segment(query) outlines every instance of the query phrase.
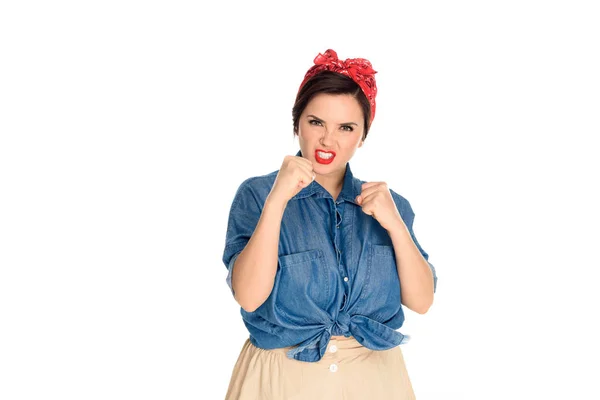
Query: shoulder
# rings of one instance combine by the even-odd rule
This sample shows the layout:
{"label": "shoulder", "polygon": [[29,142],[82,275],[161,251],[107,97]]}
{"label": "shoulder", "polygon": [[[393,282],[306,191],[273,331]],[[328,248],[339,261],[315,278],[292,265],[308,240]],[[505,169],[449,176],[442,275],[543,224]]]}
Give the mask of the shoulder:
{"label": "shoulder", "polygon": [[242,202],[246,203],[251,202],[256,202],[261,208],[273,185],[278,172],[278,170],[267,174],[249,177],[243,180],[239,185],[236,191],[232,204],[232,208],[234,208]]}
{"label": "shoulder", "polygon": [[409,218],[414,217],[414,213],[408,199],[390,188],[389,190],[395,203],[398,210],[402,217],[406,220]]}
{"label": "shoulder", "polygon": [[266,190],[270,191],[274,183],[276,177],[279,170],[263,175],[249,177],[242,181],[237,190],[238,192],[249,191],[258,191],[258,192]]}

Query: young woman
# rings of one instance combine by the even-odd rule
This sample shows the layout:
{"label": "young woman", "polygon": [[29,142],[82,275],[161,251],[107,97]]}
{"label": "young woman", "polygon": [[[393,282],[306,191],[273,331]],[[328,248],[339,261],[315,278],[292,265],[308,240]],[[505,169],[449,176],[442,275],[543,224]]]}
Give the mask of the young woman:
{"label": "young woman", "polygon": [[233,371],[226,400],[285,399],[415,399],[400,347],[409,338],[397,331],[404,322],[403,305],[418,313],[425,313],[432,304],[437,281],[435,270],[413,234],[414,212],[406,199],[389,188],[385,182],[364,182],[353,176],[349,162],[366,138],[375,114],[377,88],[371,63],[363,58],[339,60],[335,52],[330,49],[316,57],[300,86],[292,112],[294,133],[298,138],[300,149],[295,156],[285,156],[280,169],[269,174],[246,179],[238,188],[230,209],[223,260],[228,269],[227,283],[241,308],[241,315],[250,335],[244,344]]}

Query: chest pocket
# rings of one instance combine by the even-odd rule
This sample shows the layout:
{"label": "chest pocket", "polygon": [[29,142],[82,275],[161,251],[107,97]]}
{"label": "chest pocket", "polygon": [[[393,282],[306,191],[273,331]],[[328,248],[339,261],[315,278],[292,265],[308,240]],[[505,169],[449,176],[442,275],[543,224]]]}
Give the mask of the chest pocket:
{"label": "chest pocket", "polygon": [[278,287],[275,299],[275,307],[292,321],[308,321],[315,307],[323,309],[329,297],[329,277],[326,270],[323,253],[321,249],[315,249],[277,257],[281,268],[277,271]]}
{"label": "chest pocket", "polygon": [[393,246],[372,244],[367,255],[367,272],[359,303],[359,309],[366,314],[372,315],[374,319],[381,321],[388,319],[395,315],[401,306],[401,301],[400,284]]}

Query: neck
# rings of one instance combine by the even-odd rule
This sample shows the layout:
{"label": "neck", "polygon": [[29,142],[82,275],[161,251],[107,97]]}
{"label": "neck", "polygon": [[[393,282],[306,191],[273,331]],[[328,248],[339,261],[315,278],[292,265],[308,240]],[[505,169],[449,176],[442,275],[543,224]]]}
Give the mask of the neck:
{"label": "neck", "polygon": [[333,196],[334,200],[336,200],[343,187],[343,183],[345,170],[345,166],[344,169],[340,171],[335,171],[330,174],[324,175],[317,174],[315,180]]}

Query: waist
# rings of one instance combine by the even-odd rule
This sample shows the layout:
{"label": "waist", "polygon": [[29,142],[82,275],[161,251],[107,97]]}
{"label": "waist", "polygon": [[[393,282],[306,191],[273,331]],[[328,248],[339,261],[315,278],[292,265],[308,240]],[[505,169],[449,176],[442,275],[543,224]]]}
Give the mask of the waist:
{"label": "waist", "polygon": [[[331,336],[326,349],[325,355],[330,354],[334,355],[338,350],[347,353],[355,354],[355,353],[363,351],[371,351],[360,343],[352,336],[348,337],[342,336]],[[284,347],[265,350],[266,351],[278,353],[286,355],[288,351],[294,348],[298,347],[298,344],[297,345]]]}
{"label": "waist", "polygon": [[331,338],[330,340],[336,339],[337,340],[347,340],[356,339],[352,336],[347,337],[342,335],[340,336],[331,336]]}

